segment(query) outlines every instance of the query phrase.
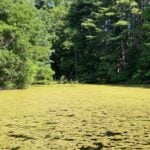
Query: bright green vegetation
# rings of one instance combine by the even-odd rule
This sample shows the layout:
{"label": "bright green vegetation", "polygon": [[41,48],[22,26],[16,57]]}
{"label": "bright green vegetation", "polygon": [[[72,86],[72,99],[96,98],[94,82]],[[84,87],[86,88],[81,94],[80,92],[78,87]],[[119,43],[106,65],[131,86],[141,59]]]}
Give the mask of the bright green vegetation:
{"label": "bright green vegetation", "polygon": [[46,13],[43,11],[38,12],[36,8],[27,1],[17,0],[16,1],[10,0],[0,0],[0,87],[7,88],[24,88],[32,83],[40,83],[38,82],[44,83],[52,80],[52,75],[54,74],[50,67],[50,62],[49,58],[51,54],[52,50],[50,50],[51,45],[50,40],[50,35],[46,28],[46,20],[45,22],[43,16]]}
{"label": "bright green vegetation", "polygon": [[3,150],[53,150],[99,150],[102,148],[107,150],[114,149],[124,149],[128,150],[135,149],[139,149],[150,150],[150,137],[149,133],[150,129],[150,107],[149,103],[150,97],[150,89],[142,87],[136,88],[137,87],[109,86],[99,85],[101,86],[93,85],[69,85],[55,85],[36,87],[31,87],[25,90],[1,91],[0,94],[0,149]]}
{"label": "bright green vegetation", "polygon": [[54,79],[59,80],[63,78],[70,81],[74,80],[84,83],[119,83],[150,84],[150,4],[148,0],[65,0],[0,0],[0,88],[25,88],[31,84],[46,84],[50,82]]}

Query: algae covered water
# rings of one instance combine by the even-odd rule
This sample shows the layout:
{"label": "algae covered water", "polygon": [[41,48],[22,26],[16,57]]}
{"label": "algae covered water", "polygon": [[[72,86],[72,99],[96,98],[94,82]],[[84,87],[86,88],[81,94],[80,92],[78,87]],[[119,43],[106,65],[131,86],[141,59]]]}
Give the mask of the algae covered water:
{"label": "algae covered water", "polygon": [[150,149],[150,89],[146,88],[123,87],[119,86],[88,85],[77,85],[79,84],[71,85],[67,84],[64,85],[37,86],[24,90],[0,91],[0,149],[9,150],[81,150],[118,149],[143,149],[147,150]]}

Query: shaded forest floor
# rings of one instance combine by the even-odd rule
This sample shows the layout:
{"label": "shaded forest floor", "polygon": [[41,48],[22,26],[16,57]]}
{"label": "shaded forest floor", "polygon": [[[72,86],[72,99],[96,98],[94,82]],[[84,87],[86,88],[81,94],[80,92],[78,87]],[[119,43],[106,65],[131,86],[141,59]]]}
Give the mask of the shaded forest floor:
{"label": "shaded forest floor", "polygon": [[0,149],[3,150],[83,150],[118,149],[140,149],[149,150],[150,148],[150,89],[141,87],[138,88],[134,87],[129,87],[97,85],[68,85],[56,85],[32,87],[26,90],[0,91]]}

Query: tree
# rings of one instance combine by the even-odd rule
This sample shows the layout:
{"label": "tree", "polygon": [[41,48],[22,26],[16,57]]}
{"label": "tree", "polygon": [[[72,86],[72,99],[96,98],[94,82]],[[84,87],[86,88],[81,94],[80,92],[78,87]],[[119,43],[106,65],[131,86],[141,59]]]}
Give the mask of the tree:
{"label": "tree", "polygon": [[[69,36],[69,42],[65,42],[71,44],[70,49],[69,46],[67,52],[68,53],[64,54],[64,49],[61,47],[63,42],[60,43],[61,50],[57,52],[57,46],[56,49],[56,55],[60,57],[62,52],[63,54],[63,58],[61,57],[63,61],[59,62],[60,64],[58,68],[61,70],[61,74],[65,76],[69,80],[70,76],[69,72],[73,72],[72,79],[76,78],[78,80],[82,82],[88,82],[92,83],[105,82],[111,83],[118,82],[127,82],[131,77],[135,71],[141,48],[142,34],[139,30],[141,26],[141,11],[137,2],[127,0],[123,1],[121,0],[117,0],[116,3],[112,0],[108,1],[109,2],[104,1],[100,2],[96,0],[92,0],[84,1],[79,0],[76,2],[71,4],[68,15],[69,21],[66,25],[73,31]],[[72,64],[72,68],[74,68],[74,71],[69,71],[71,70],[68,64]],[[64,35],[61,29],[60,33]],[[137,55],[134,55],[136,51]],[[75,60],[74,62],[71,60]],[[131,58],[134,57],[134,59]]]}
{"label": "tree", "polygon": [[143,20],[144,20],[142,28],[143,32],[143,39],[142,50],[140,55],[139,62],[137,64],[137,70],[134,74],[133,79],[134,79],[136,83],[150,84],[150,7],[148,4],[143,6],[146,6],[144,7],[143,16]]}
{"label": "tree", "polygon": [[[16,79],[12,80],[8,78],[4,78],[5,74],[2,73],[2,78],[0,79],[7,79],[6,81],[2,80],[0,81],[2,86],[6,85],[5,84],[5,83],[12,82],[12,83],[8,85],[13,85],[13,87],[19,88],[23,88],[32,83],[35,82],[35,77],[37,73],[38,68],[42,66],[47,66],[49,63],[49,76],[52,76],[53,74],[50,67],[50,63],[49,59],[50,55],[50,45],[48,41],[48,33],[45,28],[45,24],[40,18],[37,11],[33,5],[31,5],[27,2],[21,1],[22,0],[14,1],[9,0],[4,1],[0,0],[0,13],[1,11],[0,18],[0,46],[1,50],[0,51],[4,51],[4,52],[0,53],[7,59],[10,51],[11,56],[14,57],[16,56],[17,61],[17,65],[16,68],[18,69],[17,72],[14,66],[14,73],[15,71],[16,73]],[[4,66],[5,62],[1,60],[1,66],[5,67]],[[14,63],[15,58],[13,59],[10,58],[10,62]],[[39,52],[41,54],[38,56]],[[9,51],[5,53],[5,51],[6,51]],[[5,69],[9,70],[9,68]]]}

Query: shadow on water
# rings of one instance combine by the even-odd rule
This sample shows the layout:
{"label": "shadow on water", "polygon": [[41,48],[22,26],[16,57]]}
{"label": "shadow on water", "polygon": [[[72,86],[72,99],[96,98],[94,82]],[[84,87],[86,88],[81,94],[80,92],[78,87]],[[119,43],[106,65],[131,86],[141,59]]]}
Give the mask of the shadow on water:
{"label": "shadow on water", "polygon": [[100,86],[104,86],[119,87],[134,88],[139,88],[150,89],[150,84],[144,84],[146,85],[142,84],[114,84],[108,83],[102,84],[104,83],[100,84],[102,83],[80,83],[76,84],[72,83],[62,84],[52,83],[54,84],[44,85],[37,85],[39,84],[35,85],[31,85],[28,87],[24,89],[2,89],[0,86],[0,92],[5,91],[17,91],[15,90],[19,91],[23,91],[26,90],[31,87],[40,87],[47,86],[51,86],[56,85],[54,86],[58,85],[58,86],[62,85],[66,85],[67,88],[69,84],[69,87],[75,87],[72,85],[91,85]]}
{"label": "shadow on water", "polygon": [[150,89],[150,85],[143,85],[129,84],[115,84],[117,85],[113,84],[107,84],[110,86],[117,87],[121,87],[134,88],[143,88]]}
{"label": "shadow on water", "polygon": [[143,88],[150,89],[150,84],[113,84],[109,83],[103,84],[99,83],[101,84],[91,83],[84,83],[80,85],[89,85],[102,86],[108,86],[117,87],[121,87],[134,88]]}

